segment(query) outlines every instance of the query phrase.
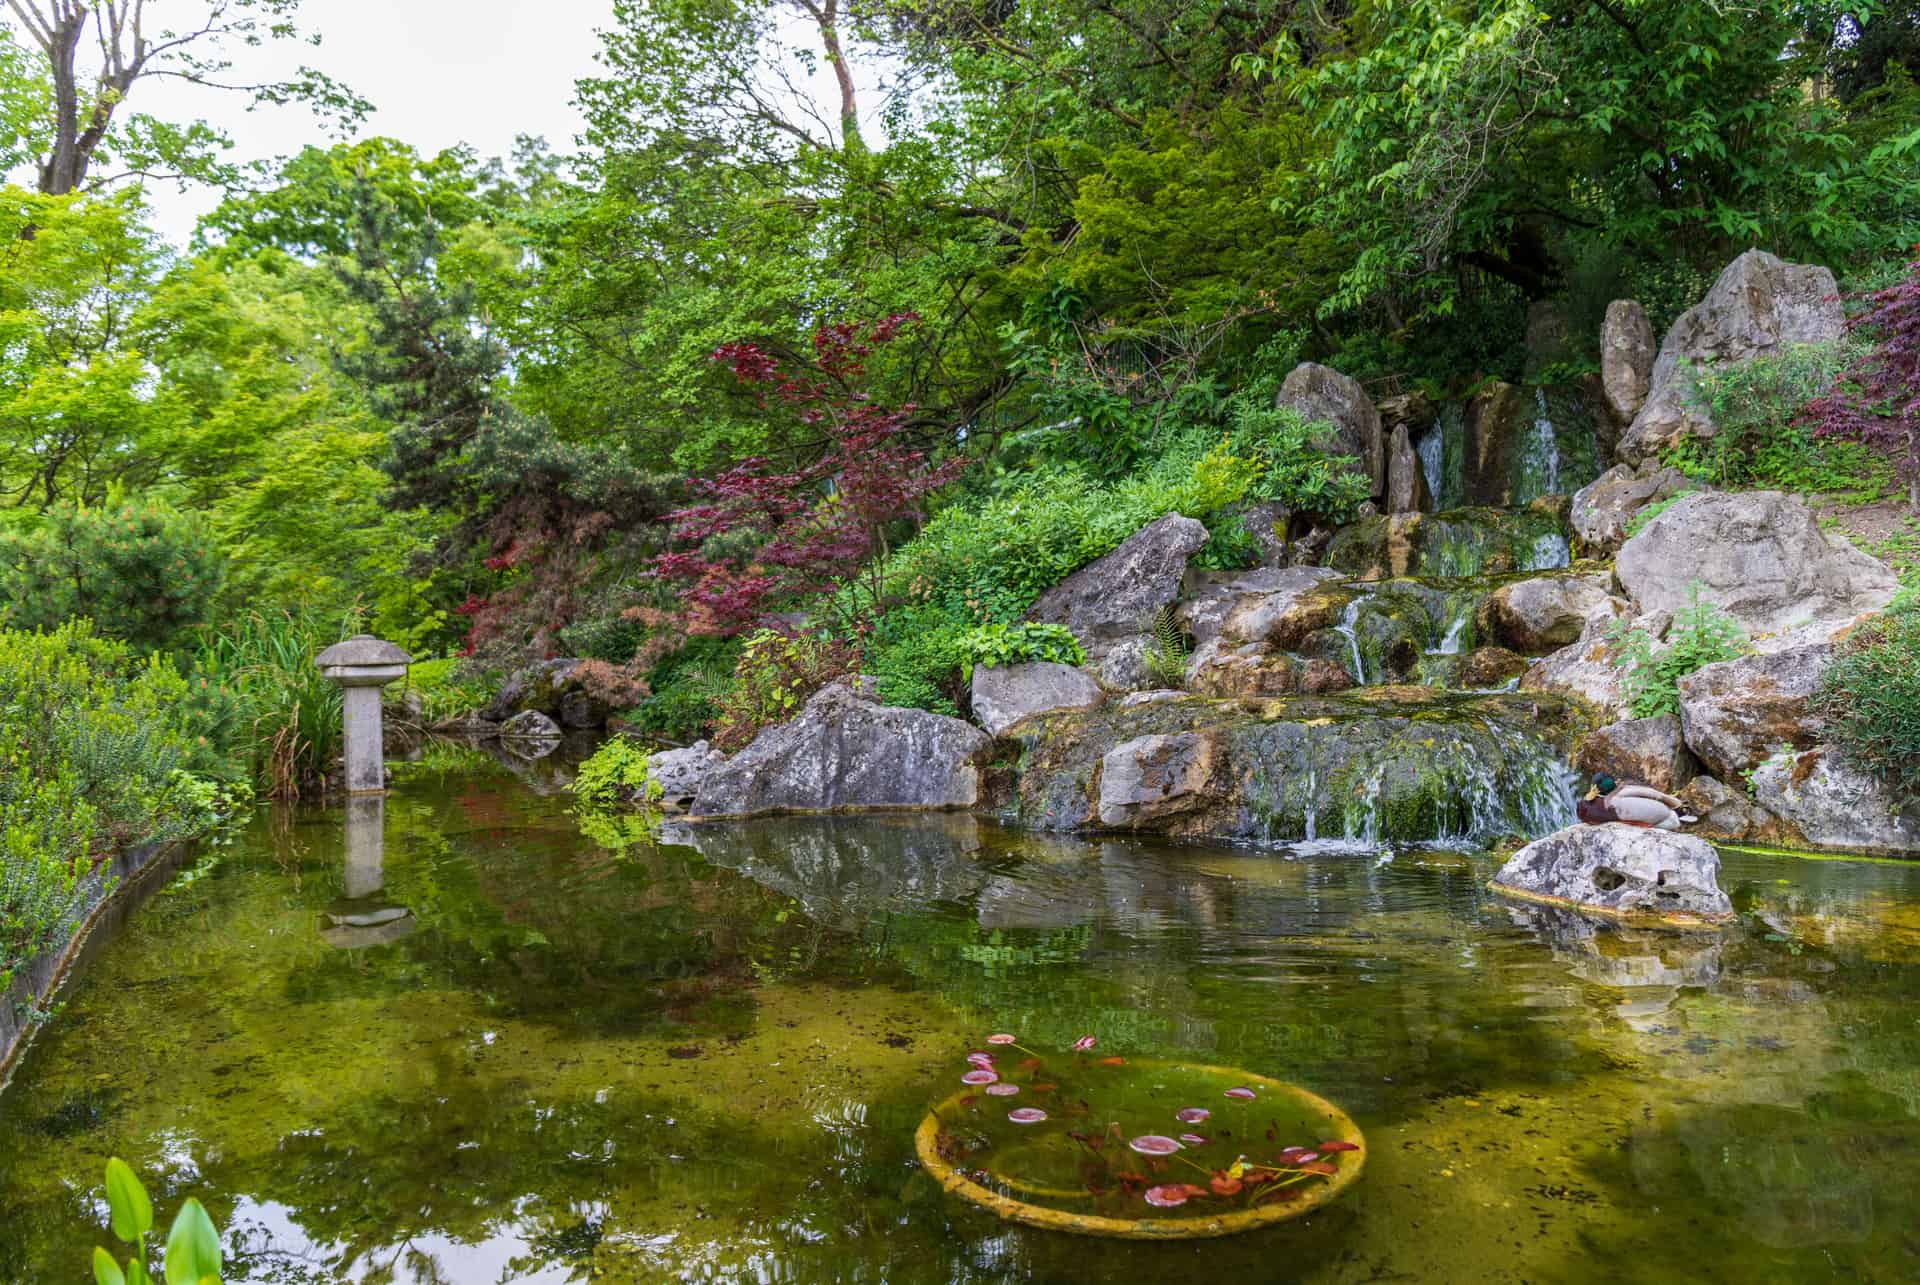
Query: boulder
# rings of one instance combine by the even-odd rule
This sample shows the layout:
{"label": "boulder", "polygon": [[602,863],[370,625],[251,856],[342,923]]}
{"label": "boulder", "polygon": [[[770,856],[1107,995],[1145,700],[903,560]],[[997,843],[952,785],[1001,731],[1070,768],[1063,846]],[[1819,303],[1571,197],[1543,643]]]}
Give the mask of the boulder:
{"label": "boulder", "polygon": [[569,678],[580,663],[577,658],[555,658],[532,663],[511,674],[482,714],[489,722],[503,723],[521,710],[536,710],[551,717],[558,714],[562,696],[569,686]]}
{"label": "boulder", "polygon": [[1630,605],[1620,598],[1609,598],[1601,610],[1588,620],[1577,641],[1535,662],[1521,678],[1521,690],[1545,692],[1579,699],[1604,717],[1619,717],[1624,713],[1625,695],[1622,671],[1614,663],[1620,651],[1609,636],[1616,619],[1632,614]]}
{"label": "boulder", "polygon": [[1388,445],[1384,502],[1385,512],[1392,513],[1421,512],[1431,510],[1433,505],[1420,458],[1414,447],[1405,422],[1392,428]]}
{"label": "boulder", "polygon": [[1406,426],[1412,436],[1417,437],[1433,422],[1437,409],[1432,399],[1423,392],[1417,390],[1379,399],[1377,405],[1383,432],[1390,434],[1395,427]]}
{"label": "boulder", "polygon": [[1753,655],[1709,665],[1679,679],[1680,719],[1688,747],[1722,780],[1738,780],[1783,746],[1803,749],[1817,741],[1819,728],[1807,705],[1833,655],[1832,630],[1817,624],[1770,641]]}
{"label": "boulder", "polygon": [[1690,827],[1690,833],[1713,842],[1757,842],[1778,844],[1788,841],[1788,831],[1779,818],[1744,794],[1726,785],[1711,775],[1698,775],[1678,792],[1686,811],[1699,819]]}
{"label": "boulder", "polygon": [[1542,576],[1503,584],[1482,600],[1476,612],[1475,626],[1479,637],[1527,655],[1540,655],[1577,642],[1589,619],[1606,612],[1609,599],[1609,578],[1603,574]]}
{"label": "boulder", "polygon": [[1305,362],[1289,372],[1277,396],[1276,407],[1296,411],[1304,420],[1329,424],[1333,431],[1317,445],[1336,454],[1354,456],[1359,462],[1357,470],[1369,479],[1373,495],[1382,494],[1386,479],[1386,463],[1381,417],[1370,396],[1358,382],[1328,367]]}
{"label": "boulder", "polygon": [[1615,300],[1607,308],[1600,335],[1602,391],[1607,409],[1621,427],[1630,425],[1646,400],[1656,356],[1655,338],[1644,310],[1636,300]]}
{"label": "boulder", "polygon": [[1741,362],[1778,353],[1795,345],[1836,342],[1845,332],[1845,319],[1835,278],[1825,267],[1787,263],[1770,254],[1755,249],[1741,255],[1723,271],[1703,300],[1676,320],[1667,333],[1651,371],[1646,398],[1617,446],[1618,457],[1629,464],[1654,457],[1688,436],[1710,437],[1715,430],[1696,390],[1696,369],[1707,364]]}
{"label": "boulder", "polygon": [[1487,690],[1500,688],[1525,674],[1530,666],[1527,658],[1503,647],[1486,645],[1458,655],[1429,657],[1424,673],[1428,675],[1424,681],[1455,689],[1472,690]]}
{"label": "boulder", "polygon": [[712,748],[707,741],[701,740],[685,748],[653,752],[648,758],[647,774],[650,784],[659,790],[658,804],[667,810],[682,811],[690,807],[707,778],[726,761],[726,755]]}
{"label": "boulder", "polygon": [[1673,612],[1689,604],[1692,583],[1700,583],[1702,599],[1727,611],[1752,635],[1778,633],[1815,620],[1843,620],[1884,607],[1899,587],[1892,571],[1839,536],[1823,533],[1804,503],[1777,491],[1730,494],[1705,493],[1682,496],[1621,547],[1614,567],[1618,580],[1642,613]]}
{"label": "boulder", "polygon": [[1585,555],[1602,558],[1615,552],[1627,537],[1627,527],[1640,509],[1683,492],[1709,489],[1673,468],[1661,468],[1644,474],[1627,465],[1616,465],[1573,496],[1569,521]]}
{"label": "boulder", "polygon": [[524,710],[511,716],[500,725],[498,735],[504,740],[536,741],[541,740],[559,740],[563,731],[556,722],[545,714],[535,710]]}
{"label": "boulder", "polygon": [[1178,600],[1188,559],[1206,543],[1210,534],[1200,522],[1172,513],[1142,528],[1101,558],[1073,573],[1040,597],[1026,613],[1026,620],[1066,625],[1096,660],[1114,643],[1141,635],[1158,611]]}
{"label": "boulder", "polygon": [[1207,800],[1216,769],[1217,746],[1212,738],[1194,733],[1145,736],[1122,743],[1102,756],[1097,813],[1101,826],[1123,829],[1197,810]]}
{"label": "boulder", "polygon": [[707,775],[691,809],[696,816],[877,809],[970,808],[980,802],[981,766],[993,739],[968,722],[924,711],[875,704],[844,683],[833,683],[814,695],[795,720],[763,730],[752,743]]}
{"label": "boulder", "polygon": [[1035,662],[1003,666],[975,666],[971,684],[971,704],[975,721],[996,737],[1024,719],[1063,709],[1083,709],[1098,706],[1105,697],[1100,684],[1079,668],[1053,662]]}
{"label": "boulder", "polygon": [[1895,855],[1920,854],[1920,807],[1896,801],[1876,778],[1848,761],[1843,754],[1829,746],[1817,746],[1794,755],[1780,755],[1765,762],[1752,776],[1756,801],[1794,828],[1799,839],[1812,847]]}
{"label": "boulder", "polygon": [[1497,892],[1561,904],[1630,919],[1725,922],[1734,918],[1731,902],[1718,883],[1719,862],[1713,846],[1698,837],[1618,824],[1572,826],[1524,846],[1502,867],[1492,883]]}
{"label": "boulder", "polygon": [[1697,764],[1685,745],[1680,718],[1669,714],[1652,717],[1619,721],[1596,730],[1583,741],[1575,763],[1584,775],[1606,773],[1624,781],[1639,782],[1675,795],[1698,774]]}

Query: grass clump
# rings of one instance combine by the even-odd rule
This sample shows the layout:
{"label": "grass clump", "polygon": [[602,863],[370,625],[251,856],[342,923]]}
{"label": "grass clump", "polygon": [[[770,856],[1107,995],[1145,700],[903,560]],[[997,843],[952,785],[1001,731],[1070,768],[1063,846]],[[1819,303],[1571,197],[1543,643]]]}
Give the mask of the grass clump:
{"label": "grass clump", "polygon": [[1920,595],[1909,591],[1882,615],[1869,621],[1837,647],[1834,661],[1823,674],[1811,706],[1825,723],[1826,735],[1855,761],[1906,797],[1920,796]]}

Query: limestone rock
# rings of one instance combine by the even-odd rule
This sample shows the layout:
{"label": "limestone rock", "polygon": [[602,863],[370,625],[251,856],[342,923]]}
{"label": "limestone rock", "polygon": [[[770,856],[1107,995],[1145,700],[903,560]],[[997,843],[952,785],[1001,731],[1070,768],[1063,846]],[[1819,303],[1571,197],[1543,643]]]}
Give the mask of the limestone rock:
{"label": "limestone rock", "polygon": [[1655,338],[1644,310],[1636,300],[1616,300],[1609,304],[1601,330],[1601,379],[1605,402],[1610,413],[1621,426],[1630,425],[1646,400],[1656,355]]}
{"label": "limestone rock", "polygon": [[1835,279],[1825,267],[1786,263],[1771,254],[1755,250],[1743,254],[1724,270],[1703,300],[1676,320],[1665,337],[1650,374],[1646,399],[1618,444],[1619,459],[1630,464],[1657,455],[1686,436],[1711,436],[1714,429],[1707,411],[1698,402],[1694,371],[1704,364],[1740,362],[1777,353],[1798,344],[1830,343],[1843,337],[1845,320]]}
{"label": "limestone rock", "polygon": [[1103,757],[1100,776],[1098,815],[1101,825],[1116,828],[1133,826],[1194,810],[1205,801],[1216,767],[1216,746],[1212,739],[1192,732],[1174,735],[1148,735],[1117,745]]}
{"label": "limestone rock", "polygon": [[1200,522],[1172,513],[1142,528],[1101,558],[1073,573],[1040,597],[1026,613],[1026,620],[1067,625],[1092,655],[1121,640],[1139,635],[1159,610],[1177,601],[1189,557],[1206,543],[1210,534]]}
{"label": "limestone rock", "polygon": [[1320,444],[1336,453],[1358,458],[1358,471],[1369,478],[1373,495],[1382,494],[1386,484],[1386,461],[1380,413],[1360,383],[1328,367],[1304,362],[1288,374],[1275,400],[1278,408],[1295,410],[1305,421],[1329,423],[1334,432]]}
{"label": "limestone rock", "polygon": [[1147,657],[1157,644],[1153,635],[1138,633],[1128,637],[1090,649],[1092,653],[1091,665],[1100,684],[1114,691],[1134,691],[1156,686],[1158,679],[1147,663]]}
{"label": "limestone rock", "polygon": [[1820,730],[1807,705],[1833,655],[1830,629],[1816,625],[1775,640],[1755,654],[1706,666],[1679,679],[1680,717],[1687,744],[1711,772],[1723,780],[1737,780],[1786,744],[1798,749],[1813,745]]}
{"label": "limestone rock", "polygon": [[1600,728],[1588,736],[1582,744],[1575,763],[1585,775],[1605,773],[1624,781],[1640,782],[1664,792],[1676,794],[1698,773],[1697,764],[1685,745],[1680,718],[1669,714],[1646,718],[1625,720]]}
{"label": "limestone rock", "polygon": [[1904,855],[1920,853],[1920,807],[1899,804],[1874,776],[1850,763],[1838,750],[1828,746],[1817,746],[1798,754],[1770,759],[1752,777],[1757,801],[1791,825],[1805,843],[1817,848]]}
{"label": "limestone rock", "polygon": [[707,775],[692,807],[696,816],[737,815],[799,811],[972,807],[980,801],[981,765],[993,739],[970,723],[921,710],[876,705],[843,683],[834,683],[817,693],[795,720],[763,730],[752,743]]}
{"label": "limestone rock", "polygon": [[647,771],[649,782],[660,790],[659,805],[669,810],[680,811],[690,807],[707,778],[726,761],[726,755],[712,748],[707,741],[701,740],[688,747],[651,753],[648,758]]}
{"label": "limestone rock", "polygon": [[1615,566],[1616,576],[1642,613],[1673,612],[1689,603],[1691,583],[1700,582],[1702,599],[1727,611],[1753,635],[1777,633],[1814,620],[1842,620],[1884,607],[1898,589],[1897,579],[1888,568],[1837,535],[1828,537],[1799,499],[1772,491],[1731,494],[1706,493],[1683,496],[1622,545]]}
{"label": "limestone rock", "polygon": [[1386,485],[1384,500],[1385,511],[1391,514],[1430,511],[1433,506],[1420,459],[1409,436],[1407,426],[1402,422],[1392,429],[1387,450]]}
{"label": "limestone rock", "polygon": [[528,740],[559,739],[563,731],[556,722],[545,714],[535,710],[524,710],[503,721],[498,733],[502,739]]}
{"label": "limestone rock", "polygon": [[1683,492],[1709,489],[1672,468],[1663,468],[1644,474],[1627,465],[1616,465],[1573,496],[1570,523],[1585,555],[1599,557],[1613,554],[1626,538],[1626,528],[1640,509]]}
{"label": "limestone rock", "polygon": [[1526,845],[1505,864],[1493,880],[1494,890],[1557,901],[1628,918],[1670,916],[1720,922],[1732,919],[1732,904],[1718,883],[1719,861],[1712,845],[1694,836],[1618,824],[1576,825]]}
{"label": "limestone rock", "polygon": [[1620,652],[1608,635],[1615,619],[1631,614],[1630,605],[1620,598],[1610,598],[1601,610],[1588,620],[1577,641],[1535,662],[1519,682],[1522,690],[1546,692],[1580,699],[1604,716],[1619,717],[1624,713],[1625,694],[1622,671],[1613,663]]}
{"label": "limestone rock", "polygon": [[1063,709],[1081,709],[1095,707],[1105,698],[1101,686],[1090,676],[1076,667],[1053,662],[1034,662],[1004,666],[976,666],[972,675],[971,698],[974,720],[996,737],[1024,719]]}
{"label": "limestone rock", "polygon": [[1590,618],[1606,612],[1610,596],[1607,575],[1543,576],[1502,585],[1482,601],[1475,614],[1478,636],[1526,655],[1539,655],[1575,643]]}
{"label": "limestone rock", "polygon": [[1686,811],[1699,818],[1690,828],[1690,833],[1713,842],[1744,842],[1785,843],[1791,838],[1779,818],[1744,794],[1726,785],[1712,775],[1698,775],[1678,792]]}
{"label": "limestone rock", "polygon": [[1433,422],[1436,412],[1434,401],[1424,393],[1418,390],[1380,399],[1377,404],[1383,431],[1390,434],[1395,427],[1406,426],[1412,436],[1417,437]]}

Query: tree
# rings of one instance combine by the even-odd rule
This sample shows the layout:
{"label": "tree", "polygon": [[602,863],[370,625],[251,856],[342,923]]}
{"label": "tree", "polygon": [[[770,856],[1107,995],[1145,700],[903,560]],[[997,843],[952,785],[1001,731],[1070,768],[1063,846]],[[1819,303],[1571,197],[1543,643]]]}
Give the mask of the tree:
{"label": "tree", "polygon": [[[303,66],[291,79],[242,84],[231,80],[233,49],[303,38],[293,23],[301,0],[201,0],[199,13],[180,27],[150,25],[146,0],[6,0],[7,8],[41,52],[36,77],[43,114],[35,125],[39,191],[62,196],[91,184],[129,176],[187,178],[225,183],[233,172],[217,158],[227,139],[203,121],[180,124],[124,109],[141,80],[176,79],[204,87],[246,93],[257,104],[303,103],[342,126],[356,124],[371,106],[325,73]],[[101,181],[90,174],[97,162],[109,159],[120,163],[122,172]],[[82,49],[98,55],[93,66],[83,62]]]}
{"label": "tree", "polygon": [[1871,338],[1869,350],[1841,376],[1832,392],[1808,405],[1806,416],[1820,435],[1856,440],[1893,455],[1908,490],[1909,508],[1920,514],[1920,260],[1913,261],[1902,281],[1867,296],[1867,308],[1849,320],[1854,330]]}

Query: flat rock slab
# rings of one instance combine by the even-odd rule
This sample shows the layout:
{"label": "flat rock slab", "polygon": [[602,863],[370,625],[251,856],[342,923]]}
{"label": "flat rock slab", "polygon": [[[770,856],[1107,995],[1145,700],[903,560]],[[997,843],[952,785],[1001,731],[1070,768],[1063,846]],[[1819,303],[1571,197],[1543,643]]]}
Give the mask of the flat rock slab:
{"label": "flat rock slab", "polygon": [[1102,703],[1105,694],[1099,683],[1079,668],[1055,662],[1032,662],[1005,666],[975,666],[970,686],[973,715],[984,729],[996,737],[1026,719],[1057,711],[1093,708]]}
{"label": "flat rock slab", "polygon": [[1711,925],[1732,920],[1734,908],[1718,881],[1719,859],[1711,844],[1694,836],[1617,824],[1571,826],[1524,846],[1502,868],[1491,883],[1497,892],[1529,900],[1562,905],[1615,918],[1676,926]]}
{"label": "flat rock slab", "polygon": [[1106,645],[1135,636],[1152,627],[1154,614],[1178,600],[1189,557],[1207,543],[1209,532],[1199,521],[1172,513],[1140,529],[1107,554],[1070,575],[1039,598],[1026,613],[1027,620],[1066,625],[1091,653],[1104,652]]}

